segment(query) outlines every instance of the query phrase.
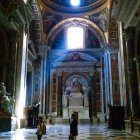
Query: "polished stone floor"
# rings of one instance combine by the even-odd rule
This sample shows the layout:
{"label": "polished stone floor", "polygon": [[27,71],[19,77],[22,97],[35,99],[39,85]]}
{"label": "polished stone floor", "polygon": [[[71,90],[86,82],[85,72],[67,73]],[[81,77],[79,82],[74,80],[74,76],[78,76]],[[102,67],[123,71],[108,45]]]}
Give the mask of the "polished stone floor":
{"label": "polished stone floor", "polygon": [[[118,130],[108,129],[106,126],[102,125],[78,125],[78,128],[79,134],[77,138],[77,140],[140,140],[140,138],[133,136],[127,133],[122,130]],[[66,125],[58,124],[56,125],[47,125],[47,134],[43,136],[42,140],[68,140],[69,130],[69,125]],[[37,140],[35,132],[36,132],[36,128],[32,129],[20,129],[15,131],[5,132],[1,132],[0,135],[0,140]]]}

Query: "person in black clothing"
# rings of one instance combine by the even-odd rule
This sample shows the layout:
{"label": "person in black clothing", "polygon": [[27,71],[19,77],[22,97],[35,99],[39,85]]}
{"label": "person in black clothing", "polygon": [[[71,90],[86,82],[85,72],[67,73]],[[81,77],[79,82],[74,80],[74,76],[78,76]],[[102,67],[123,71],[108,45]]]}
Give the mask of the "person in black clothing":
{"label": "person in black clothing", "polygon": [[76,140],[76,136],[78,135],[78,120],[76,119],[76,115],[74,114],[72,114],[71,117],[70,121],[69,119],[70,125],[70,133],[69,140]]}

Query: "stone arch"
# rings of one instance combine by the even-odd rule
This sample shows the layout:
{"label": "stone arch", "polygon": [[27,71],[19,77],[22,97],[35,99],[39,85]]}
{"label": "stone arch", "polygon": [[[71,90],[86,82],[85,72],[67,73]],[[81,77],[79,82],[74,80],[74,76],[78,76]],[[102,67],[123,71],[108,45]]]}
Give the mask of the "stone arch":
{"label": "stone arch", "polygon": [[88,93],[87,92],[88,88],[89,84],[88,86],[89,81],[89,77],[86,75],[82,75],[78,73],[70,73],[72,74],[68,74],[64,79],[65,92],[66,91],[71,92],[72,90],[72,83],[74,79],[78,79],[79,82],[81,87],[79,88],[82,88],[78,91],[83,93],[82,94]]}
{"label": "stone arch", "polygon": [[75,18],[69,18],[64,20],[60,22],[52,28],[52,29],[48,35],[47,38],[46,42],[48,46],[51,46],[52,43],[55,38],[59,32],[65,28],[70,26],[75,25],[86,27],[92,31],[96,36],[100,43],[101,48],[102,47],[105,46],[102,44],[106,44],[106,39],[104,34],[96,24],[87,19],[74,17]]}
{"label": "stone arch", "polygon": [[67,79],[70,79],[68,78],[74,75],[80,76],[84,78],[84,80],[85,78],[88,84],[90,79],[89,76],[86,74],[82,73],[82,74],[79,72],[71,72],[73,73],[68,73],[64,78],[63,83],[64,81],[64,85],[66,83]]}

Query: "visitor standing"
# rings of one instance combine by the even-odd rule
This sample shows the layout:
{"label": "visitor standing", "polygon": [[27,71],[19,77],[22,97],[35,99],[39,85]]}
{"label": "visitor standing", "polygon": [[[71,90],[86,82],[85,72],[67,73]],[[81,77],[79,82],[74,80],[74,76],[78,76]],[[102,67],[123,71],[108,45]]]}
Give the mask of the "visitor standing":
{"label": "visitor standing", "polygon": [[70,131],[69,140],[76,140],[76,138],[78,134],[78,121],[75,114],[72,114],[70,120],[69,118],[70,127]]}
{"label": "visitor standing", "polygon": [[38,120],[38,125],[36,135],[37,135],[37,139],[40,140],[41,140],[43,134],[44,136],[46,133],[46,126],[44,122],[43,121],[42,117],[39,117]]}

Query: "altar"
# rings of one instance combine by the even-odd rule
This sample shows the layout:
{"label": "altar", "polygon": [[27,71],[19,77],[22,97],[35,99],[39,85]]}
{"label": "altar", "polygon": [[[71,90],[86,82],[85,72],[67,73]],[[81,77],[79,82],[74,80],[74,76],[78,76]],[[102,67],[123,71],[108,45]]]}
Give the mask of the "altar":
{"label": "altar", "polygon": [[84,91],[82,85],[81,81],[77,78],[74,78],[71,82],[69,86],[66,89],[63,94],[63,100],[62,98],[63,104],[63,118],[66,119],[71,117],[71,114],[75,113],[77,115],[78,119],[84,120],[85,119],[89,119],[89,108],[88,97],[87,92]]}
{"label": "altar", "polygon": [[69,95],[63,95],[63,118],[70,118],[71,116],[71,114],[76,113],[78,115],[78,119],[89,119],[89,111],[88,102],[87,95],[83,95],[80,93],[73,93]]}

